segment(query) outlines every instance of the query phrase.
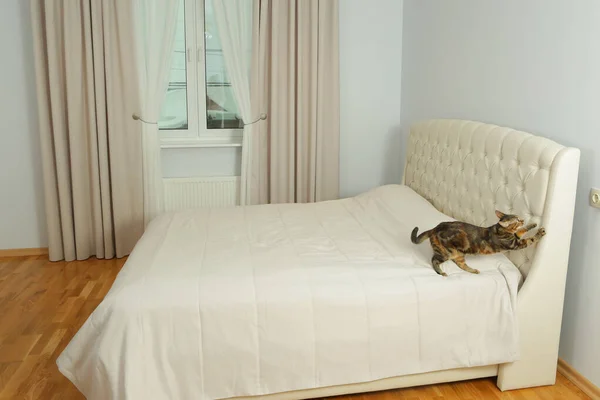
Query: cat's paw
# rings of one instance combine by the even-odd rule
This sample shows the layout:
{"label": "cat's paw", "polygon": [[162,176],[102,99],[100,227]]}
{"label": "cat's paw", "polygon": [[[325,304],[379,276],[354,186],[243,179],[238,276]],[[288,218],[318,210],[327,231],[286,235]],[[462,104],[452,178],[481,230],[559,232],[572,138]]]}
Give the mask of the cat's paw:
{"label": "cat's paw", "polygon": [[443,272],[441,272],[440,275],[444,277],[447,277],[447,273]]}
{"label": "cat's paw", "polygon": [[480,272],[479,270],[475,269],[472,271],[472,273],[477,274],[481,273]]}
{"label": "cat's paw", "polygon": [[531,230],[537,227],[537,224],[535,223],[533,223],[526,226],[527,231],[528,230]]}
{"label": "cat's paw", "polygon": [[540,228],[537,233],[537,236],[542,237],[546,235],[546,231],[545,228]]}

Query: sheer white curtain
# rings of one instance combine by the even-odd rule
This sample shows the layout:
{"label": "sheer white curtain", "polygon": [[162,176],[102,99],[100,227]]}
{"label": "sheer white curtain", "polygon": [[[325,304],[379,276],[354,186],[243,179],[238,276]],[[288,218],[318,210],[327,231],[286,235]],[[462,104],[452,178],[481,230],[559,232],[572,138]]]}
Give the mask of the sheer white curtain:
{"label": "sheer white curtain", "polygon": [[[212,0],[225,62],[240,113],[245,124],[249,124],[259,116],[260,110],[253,110],[251,99],[251,76],[253,25],[253,0]],[[249,199],[250,187],[252,136],[253,125],[245,125],[243,135],[241,176],[240,205],[246,205]]]}
{"label": "sheer white curtain", "polygon": [[162,212],[164,196],[161,170],[159,132],[157,122],[159,118],[162,105],[167,91],[175,38],[179,0],[133,0],[135,16],[135,25],[138,74],[141,104],[138,114],[141,118],[151,123],[143,123],[142,139],[143,161],[144,207],[144,221],[146,225],[157,215]]}

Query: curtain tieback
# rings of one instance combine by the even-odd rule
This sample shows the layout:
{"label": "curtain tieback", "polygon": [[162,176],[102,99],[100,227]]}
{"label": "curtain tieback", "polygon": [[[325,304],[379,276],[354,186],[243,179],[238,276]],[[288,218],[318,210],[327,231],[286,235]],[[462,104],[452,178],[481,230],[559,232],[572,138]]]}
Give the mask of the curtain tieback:
{"label": "curtain tieback", "polygon": [[267,118],[267,114],[265,113],[261,113],[259,117],[255,120],[251,122],[248,123],[244,123],[244,127],[245,126],[251,125],[258,122],[262,120],[266,120]]}
{"label": "curtain tieback", "polygon": [[158,125],[158,122],[156,122],[148,121],[142,118],[138,115],[134,113],[132,115],[132,119],[137,121],[138,120],[144,122],[142,123]]}

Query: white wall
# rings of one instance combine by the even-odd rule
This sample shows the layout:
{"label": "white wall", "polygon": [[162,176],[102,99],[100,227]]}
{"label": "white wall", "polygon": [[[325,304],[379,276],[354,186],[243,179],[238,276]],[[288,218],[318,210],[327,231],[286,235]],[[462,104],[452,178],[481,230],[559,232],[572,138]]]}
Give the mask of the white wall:
{"label": "white wall", "polygon": [[587,198],[590,186],[600,187],[600,164],[594,157],[600,157],[600,23],[600,3],[596,0],[581,0],[574,2],[559,0],[508,0],[504,1],[456,0],[446,2],[434,0],[411,0],[405,2],[404,13],[402,87],[402,123],[404,139],[409,125],[416,120],[435,117],[451,117],[473,119],[512,127],[549,137],[565,145],[580,147],[582,154],[576,213],[571,250],[560,352],[560,356],[600,387],[600,250],[600,210],[589,207]]}
{"label": "white wall", "polygon": [[400,101],[402,46],[402,0],[378,0],[366,5],[365,0],[343,0],[339,2],[340,16],[340,116],[340,193],[342,197],[354,195],[382,184],[400,182],[402,169],[399,156],[402,152],[400,137]]}
{"label": "white wall", "polygon": [[164,178],[203,177],[230,176],[239,176],[241,173],[241,147],[222,147],[220,148],[190,148],[162,149],[162,170]]}
{"label": "white wall", "polygon": [[37,120],[37,109],[33,60],[33,47],[29,9],[30,2],[19,0],[3,0],[0,13],[0,103],[0,249],[42,247],[47,246],[43,199],[43,189]]}

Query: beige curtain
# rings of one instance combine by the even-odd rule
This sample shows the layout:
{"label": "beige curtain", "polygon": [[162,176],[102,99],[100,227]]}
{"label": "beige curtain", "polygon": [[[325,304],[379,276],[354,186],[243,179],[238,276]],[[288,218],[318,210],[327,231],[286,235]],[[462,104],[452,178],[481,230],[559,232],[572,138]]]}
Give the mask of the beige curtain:
{"label": "beige curtain", "polygon": [[252,143],[250,189],[251,204],[296,202],[312,202],[339,198],[339,83],[338,0],[256,0],[254,14],[254,50],[252,90],[253,103],[260,112],[267,112],[269,118],[254,125]]}
{"label": "beige curtain", "polygon": [[94,255],[100,258],[121,257],[129,253],[143,232],[144,227],[143,210],[142,164],[140,126],[131,117],[132,111],[139,109],[132,25],[132,11],[130,2],[121,0],[31,0],[35,48],[40,130],[44,172],[45,193],[50,259],[55,260],[85,259]]}

